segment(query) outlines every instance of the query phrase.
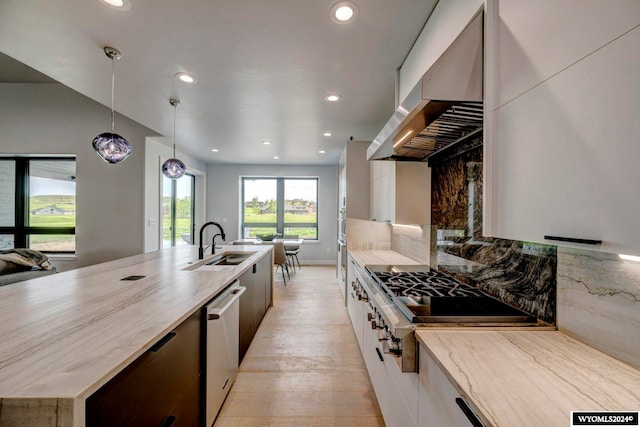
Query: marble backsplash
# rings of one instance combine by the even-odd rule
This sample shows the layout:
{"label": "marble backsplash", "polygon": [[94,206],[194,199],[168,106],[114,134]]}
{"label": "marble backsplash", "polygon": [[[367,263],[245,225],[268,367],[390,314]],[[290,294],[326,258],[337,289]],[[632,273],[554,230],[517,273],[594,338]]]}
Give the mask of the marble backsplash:
{"label": "marble backsplash", "polygon": [[614,254],[558,247],[557,296],[557,322],[559,330],[573,337],[640,369],[640,262],[624,261]]}
{"label": "marble backsplash", "polygon": [[482,142],[481,136],[452,147],[429,161],[432,168],[432,211],[431,266],[451,275],[511,305],[534,315],[553,326],[556,322],[556,270],[557,264],[556,247],[502,239],[486,238],[482,236],[483,184]]}
{"label": "marble backsplash", "polygon": [[442,271],[495,297],[515,307],[535,315],[540,319],[552,325],[556,323],[556,247],[502,239],[488,239],[480,243],[442,246],[437,247],[437,268]]}
{"label": "marble backsplash", "polygon": [[430,226],[423,226],[419,228],[410,228],[402,226],[390,225],[391,229],[390,241],[391,245],[391,249],[415,260],[424,264],[430,264]]}

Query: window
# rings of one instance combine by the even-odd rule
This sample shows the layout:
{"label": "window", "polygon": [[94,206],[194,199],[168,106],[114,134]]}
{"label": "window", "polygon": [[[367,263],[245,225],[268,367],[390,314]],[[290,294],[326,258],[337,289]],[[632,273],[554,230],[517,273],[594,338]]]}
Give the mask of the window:
{"label": "window", "polygon": [[318,198],[318,178],[256,178],[242,177],[242,226],[242,236],[246,238],[272,234],[291,235],[297,235],[301,238],[306,239],[317,240],[318,236],[317,202]]}
{"label": "window", "polygon": [[0,158],[0,197],[4,200],[12,202],[0,204],[0,250],[14,248],[30,248],[49,253],[75,253],[76,203],[76,162],[74,157],[43,157],[31,158],[21,157],[9,158]]}
{"label": "window", "polygon": [[195,176],[187,174],[176,180],[172,180],[162,175],[163,181],[162,214],[162,248],[174,246],[193,244],[194,229],[193,231],[194,223],[193,219],[194,211]]}

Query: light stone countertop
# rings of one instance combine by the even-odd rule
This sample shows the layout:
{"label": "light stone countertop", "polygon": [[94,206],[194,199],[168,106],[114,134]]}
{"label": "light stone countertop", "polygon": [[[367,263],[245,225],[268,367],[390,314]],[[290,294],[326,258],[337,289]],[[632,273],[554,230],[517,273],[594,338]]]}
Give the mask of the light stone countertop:
{"label": "light stone countertop", "polygon": [[[3,407],[11,400],[45,400],[66,399],[63,410],[84,410],[84,400],[174,328],[205,304],[257,261],[272,252],[272,246],[225,246],[216,252],[257,252],[237,266],[208,267],[202,271],[182,270],[197,262],[198,246],[181,246],[139,255],[0,287],[0,401]],[[136,281],[121,281],[129,275],[142,275],[147,277]],[[74,425],[79,425],[78,417],[74,417]]]}
{"label": "light stone countertop", "polygon": [[417,265],[421,263],[397,252],[392,250],[348,250],[348,252],[360,266],[364,268],[367,265],[384,265],[388,264],[407,265]]}
{"label": "light stone countertop", "polygon": [[455,330],[417,330],[416,335],[421,345],[443,370],[463,398],[486,426],[563,427],[570,425],[570,411],[640,411],[640,371],[558,331],[496,331],[459,329]]}

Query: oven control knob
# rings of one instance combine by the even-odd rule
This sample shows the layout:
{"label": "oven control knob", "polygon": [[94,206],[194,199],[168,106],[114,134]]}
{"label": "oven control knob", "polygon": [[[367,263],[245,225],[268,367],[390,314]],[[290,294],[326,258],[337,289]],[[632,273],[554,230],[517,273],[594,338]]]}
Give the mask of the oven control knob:
{"label": "oven control knob", "polygon": [[364,302],[368,302],[368,296],[366,292],[364,290],[362,293],[361,300]]}
{"label": "oven control knob", "polygon": [[367,315],[367,320],[369,321],[373,320],[373,314],[372,312],[368,312]]}
{"label": "oven control knob", "polygon": [[387,328],[380,330],[377,333],[378,337],[378,341],[382,342],[386,342],[390,339],[390,335],[386,329]]}
{"label": "oven control knob", "polygon": [[403,356],[402,355],[402,340],[398,338],[393,337],[391,338],[392,342],[391,346],[392,350],[392,354],[393,354],[397,357]]}

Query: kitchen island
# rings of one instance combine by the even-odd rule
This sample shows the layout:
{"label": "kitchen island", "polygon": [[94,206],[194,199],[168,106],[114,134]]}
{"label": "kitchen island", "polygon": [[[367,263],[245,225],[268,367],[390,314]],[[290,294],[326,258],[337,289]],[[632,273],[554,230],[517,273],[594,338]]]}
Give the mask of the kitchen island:
{"label": "kitchen island", "polygon": [[249,257],[237,265],[198,267],[198,248],[194,246],[181,246],[126,258],[10,285],[0,288],[0,426],[85,426],[85,402],[94,393],[186,320],[199,311],[210,300],[264,257],[272,257],[272,246],[227,246],[217,252],[228,251],[250,253]]}

